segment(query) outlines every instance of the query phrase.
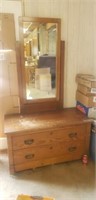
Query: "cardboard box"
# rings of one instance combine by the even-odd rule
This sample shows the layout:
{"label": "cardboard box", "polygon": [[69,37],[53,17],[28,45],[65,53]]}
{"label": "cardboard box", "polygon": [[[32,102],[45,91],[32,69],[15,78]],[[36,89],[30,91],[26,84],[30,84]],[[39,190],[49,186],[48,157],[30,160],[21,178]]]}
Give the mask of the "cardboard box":
{"label": "cardboard box", "polygon": [[76,82],[79,84],[83,85],[90,88],[96,88],[96,80],[95,76],[91,75],[84,74],[86,75],[77,74],[76,78]]}
{"label": "cardboard box", "polygon": [[78,84],[77,89],[79,91],[85,95],[90,96],[95,96],[96,94],[96,88],[90,88],[80,84]]}
{"label": "cardboard box", "polygon": [[18,195],[17,199],[15,200],[55,200],[55,198],[47,197],[36,196],[22,195]]}
{"label": "cardboard box", "polygon": [[35,88],[38,89],[45,91],[50,91],[52,89],[51,86],[51,77],[50,68],[48,67],[46,68],[37,68],[35,71]]}
{"label": "cardboard box", "polygon": [[40,90],[45,91],[51,91],[52,87],[51,89],[51,74],[41,74],[39,75],[40,83]]}
{"label": "cardboard box", "polygon": [[82,74],[80,73],[76,75],[76,78],[95,78],[95,76],[91,74]]}
{"label": "cardboard box", "polygon": [[47,74],[45,74],[35,75],[35,88],[38,89],[42,90],[43,91],[51,91],[52,87],[51,86],[51,74],[49,73]]}
{"label": "cardboard box", "polygon": [[96,119],[96,107],[87,107],[79,102],[77,100],[76,104],[76,108],[82,112],[83,113],[90,118],[92,118]]}
{"label": "cardboard box", "polygon": [[44,68],[36,68],[35,70],[35,74],[38,75],[42,74],[46,74],[50,73],[50,68],[48,67]]}
{"label": "cardboard box", "polygon": [[76,100],[88,107],[96,107],[96,96],[87,96],[83,94],[77,90],[76,93]]}

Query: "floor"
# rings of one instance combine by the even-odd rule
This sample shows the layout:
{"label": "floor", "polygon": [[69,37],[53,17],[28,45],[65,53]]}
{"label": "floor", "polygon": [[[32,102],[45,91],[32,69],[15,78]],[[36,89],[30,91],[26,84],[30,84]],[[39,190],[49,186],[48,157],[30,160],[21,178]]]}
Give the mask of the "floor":
{"label": "floor", "polygon": [[96,198],[96,193],[95,188],[96,184],[95,179],[95,166],[93,161],[89,160],[88,165],[86,165],[82,164],[81,160],[77,161],[53,165],[45,167],[38,168],[34,170],[28,170],[11,175],[9,174],[8,161],[8,155],[5,153],[1,154],[0,155],[0,200],[15,200],[18,195],[18,194],[22,194],[44,196],[48,196],[53,197],[57,200],[95,200]]}

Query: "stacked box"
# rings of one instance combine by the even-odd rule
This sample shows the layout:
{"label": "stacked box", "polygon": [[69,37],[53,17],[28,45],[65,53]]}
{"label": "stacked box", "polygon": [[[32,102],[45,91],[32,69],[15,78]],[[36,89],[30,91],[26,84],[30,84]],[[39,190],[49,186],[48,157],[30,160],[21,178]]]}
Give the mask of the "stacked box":
{"label": "stacked box", "polygon": [[76,79],[77,83],[78,83],[85,86],[89,88],[96,88],[96,79],[94,75],[82,74],[77,74]]}
{"label": "stacked box", "polygon": [[50,68],[46,67],[48,68],[37,68],[35,71],[35,88],[38,89],[42,90],[43,91],[51,91],[52,87],[51,86],[51,77]]}
{"label": "stacked box", "polygon": [[96,80],[95,76],[88,74],[77,74],[76,79],[76,81],[78,85],[77,84],[76,99],[76,105],[77,109],[78,109],[82,112],[86,114],[88,117],[92,118],[96,118]]}
{"label": "stacked box", "polygon": [[84,113],[86,115],[90,118],[92,118],[96,119],[96,107],[88,107],[81,103],[77,101],[76,104],[77,109]]}

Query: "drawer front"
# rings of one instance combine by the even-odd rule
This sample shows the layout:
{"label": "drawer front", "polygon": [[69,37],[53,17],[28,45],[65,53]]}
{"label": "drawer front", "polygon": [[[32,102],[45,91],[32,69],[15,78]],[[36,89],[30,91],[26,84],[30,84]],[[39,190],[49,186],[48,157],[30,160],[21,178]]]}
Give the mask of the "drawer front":
{"label": "drawer front", "polygon": [[61,140],[67,141],[71,141],[69,142],[73,141],[84,140],[86,131],[86,129],[84,125],[80,125],[78,126],[73,126],[68,128],[55,130],[51,131],[52,141],[56,141],[54,142],[59,141],[63,141]]}
{"label": "drawer front", "polygon": [[53,130],[42,132],[33,133],[27,134],[26,132],[26,135],[17,136],[13,136],[12,139],[13,150],[28,148],[40,145],[48,145],[52,143],[55,143],[65,141],[73,141],[84,140],[85,135],[86,131],[85,132],[85,127],[84,125],[81,125],[77,126],[73,126],[68,128]]}
{"label": "drawer front", "polygon": [[40,145],[46,145],[50,144],[50,132],[48,131],[44,132],[34,133],[27,134],[26,132],[26,135],[18,136],[13,137],[12,142],[13,140],[12,144],[13,142],[13,150],[28,148]]}
{"label": "drawer front", "polygon": [[52,158],[66,155],[68,154],[73,155],[77,154],[75,155],[82,155],[84,151],[84,143],[83,141],[78,143],[75,141],[71,143],[70,142],[68,143],[63,142],[51,145],[41,146],[25,149],[19,150],[14,151],[13,155],[14,159],[14,164],[19,164],[21,163],[33,161],[43,159]]}

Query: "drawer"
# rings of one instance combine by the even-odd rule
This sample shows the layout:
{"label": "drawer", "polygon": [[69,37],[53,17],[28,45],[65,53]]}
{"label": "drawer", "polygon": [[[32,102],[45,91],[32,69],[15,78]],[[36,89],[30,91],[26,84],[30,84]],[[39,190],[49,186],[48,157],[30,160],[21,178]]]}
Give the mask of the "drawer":
{"label": "drawer", "polygon": [[80,125],[78,126],[73,126],[68,128],[58,129],[51,130],[43,132],[44,131],[40,132],[36,132],[24,135],[17,136],[13,136],[12,139],[13,150],[28,148],[40,145],[48,145],[52,143],[55,143],[65,141],[73,141],[84,140],[85,135],[86,131],[85,130],[85,126]]}
{"label": "drawer", "polygon": [[85,136],[86,130],[84,125],[81,125],[77,126],[72,126],[67,128],[55,130],[51,131],[51,135],[52,141],[57,142],[57,141],[59,142],[63,140],[67,142],[67,141],[71,141],[69,142],[73,141],[84,140]]}
{"label": "drawer", "polygon": [[70,142],[68,143],[63,142],[51,145],[41,146],[39,146],[31,148],[19,150],[14,151],[13,154],[14,160],[14,164],[26,163],[27,162],[43,159],[51,158],[67,155],[82,155],[84,151],[84,142],[80,142],[78,143],[75,141],[71,143]]}
{"label": "drawer", "polygon": [[13,136],[12,139],[13,150],[28,148],[40,145],[46,145],[50,144],[50,141],[51,137],[50,139],[51,133],[48,131],[44,132],[34,133],[29,133],[31,134],[26,133],[26,135],[17,136]]}

